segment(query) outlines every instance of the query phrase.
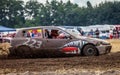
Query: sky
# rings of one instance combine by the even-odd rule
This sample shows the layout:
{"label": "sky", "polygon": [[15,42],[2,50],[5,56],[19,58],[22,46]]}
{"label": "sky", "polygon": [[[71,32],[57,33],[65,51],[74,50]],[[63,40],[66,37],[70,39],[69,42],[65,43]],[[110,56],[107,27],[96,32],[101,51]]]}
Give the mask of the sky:
{"label": "sky", "polygon": [[[93,6],[94,6],[102,2],[109,1],[120,1],[120,0],[70,0],[72,3],[76,3],[80,6],[86,6],[86,2],[89,1],[90,1]],[[45,3],[47,1],[45,0],[36,0],[41,3]],[[67,2],[68,0],[62,0],[63,2]],[[22,0],[26,2],[30,0]],[[52,0],[47,0],[50,1]],[[59,1],[61,0],[56,0]]]}

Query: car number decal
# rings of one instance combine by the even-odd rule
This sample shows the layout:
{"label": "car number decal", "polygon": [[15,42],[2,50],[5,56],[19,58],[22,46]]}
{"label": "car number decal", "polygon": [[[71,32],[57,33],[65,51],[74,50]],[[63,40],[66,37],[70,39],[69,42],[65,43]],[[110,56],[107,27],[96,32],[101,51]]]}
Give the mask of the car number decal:
{"label": "car number decal", "polygon": [[27,45],[31,47],[40,48],[42,44],[42,41],[40,41],[33,39],[27,38],[27,41],[24,42],[23,45]]}

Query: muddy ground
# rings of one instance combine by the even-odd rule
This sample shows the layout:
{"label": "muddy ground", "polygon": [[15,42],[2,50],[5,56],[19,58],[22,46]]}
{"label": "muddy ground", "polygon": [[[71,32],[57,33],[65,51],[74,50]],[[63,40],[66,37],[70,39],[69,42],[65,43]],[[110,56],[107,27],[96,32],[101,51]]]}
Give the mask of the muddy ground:
{"label": "muddy ground", "polygon": [[0,75],[3,74],[14,75],[18,75],[15,73],[19,73],[21,75],[57,75],[55,74],[60,75],[78,75],[120,75],[120,50],[119,43],[120,45],[120,40],[107,40],[111,42],[114,47],[113,48],[111,53],[109,54],[97,56],[86,57],[84,56],[61,57],[53,58],[27,58],[29,59],[21,58],[14,58],[0,59]]}

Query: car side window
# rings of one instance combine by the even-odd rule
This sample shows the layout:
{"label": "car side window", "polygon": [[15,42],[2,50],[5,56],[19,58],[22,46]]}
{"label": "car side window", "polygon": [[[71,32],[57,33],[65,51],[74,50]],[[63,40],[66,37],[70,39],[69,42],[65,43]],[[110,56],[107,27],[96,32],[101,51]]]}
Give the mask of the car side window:
{"label": "car side window", "polygon": [[21,33],[23,33],[23,37],[31,38],[38,37],[42,38],[42,29],[30,29],[26,30],[22,30],[24,31]]}
{"label": "car side window", "polygon": [[66,39],[70,38],[70,35],[67,33],[61,30],[55,29],[50,29],[52,30],[48,29],[45,29],[44,31],[44,35],[46,39]]}
{"label": "car side window", "polygon": [[58,33],[59,34],[58,37],[60,39],[72,39],[70,35],[71,34],[69,34],[65,32],[60,30]]}

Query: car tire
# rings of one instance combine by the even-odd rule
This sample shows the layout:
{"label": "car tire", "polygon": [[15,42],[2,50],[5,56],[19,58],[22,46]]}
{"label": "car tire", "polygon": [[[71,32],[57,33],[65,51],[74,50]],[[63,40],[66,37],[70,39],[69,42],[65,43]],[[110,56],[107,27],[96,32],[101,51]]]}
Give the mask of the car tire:
{"label": "car tire", "polygon": [[30,47],[25,45],[20,45],[22,46],[18,46],[16,50],[16,55],[20,57],[32,57],[32,51]]}
{"label": "car tire", "polygon": [[83,51],[83,55],[88,56],[94,56],[98,55],[97,49],[92,45],[86,45],[83,49],[82,53]]}

